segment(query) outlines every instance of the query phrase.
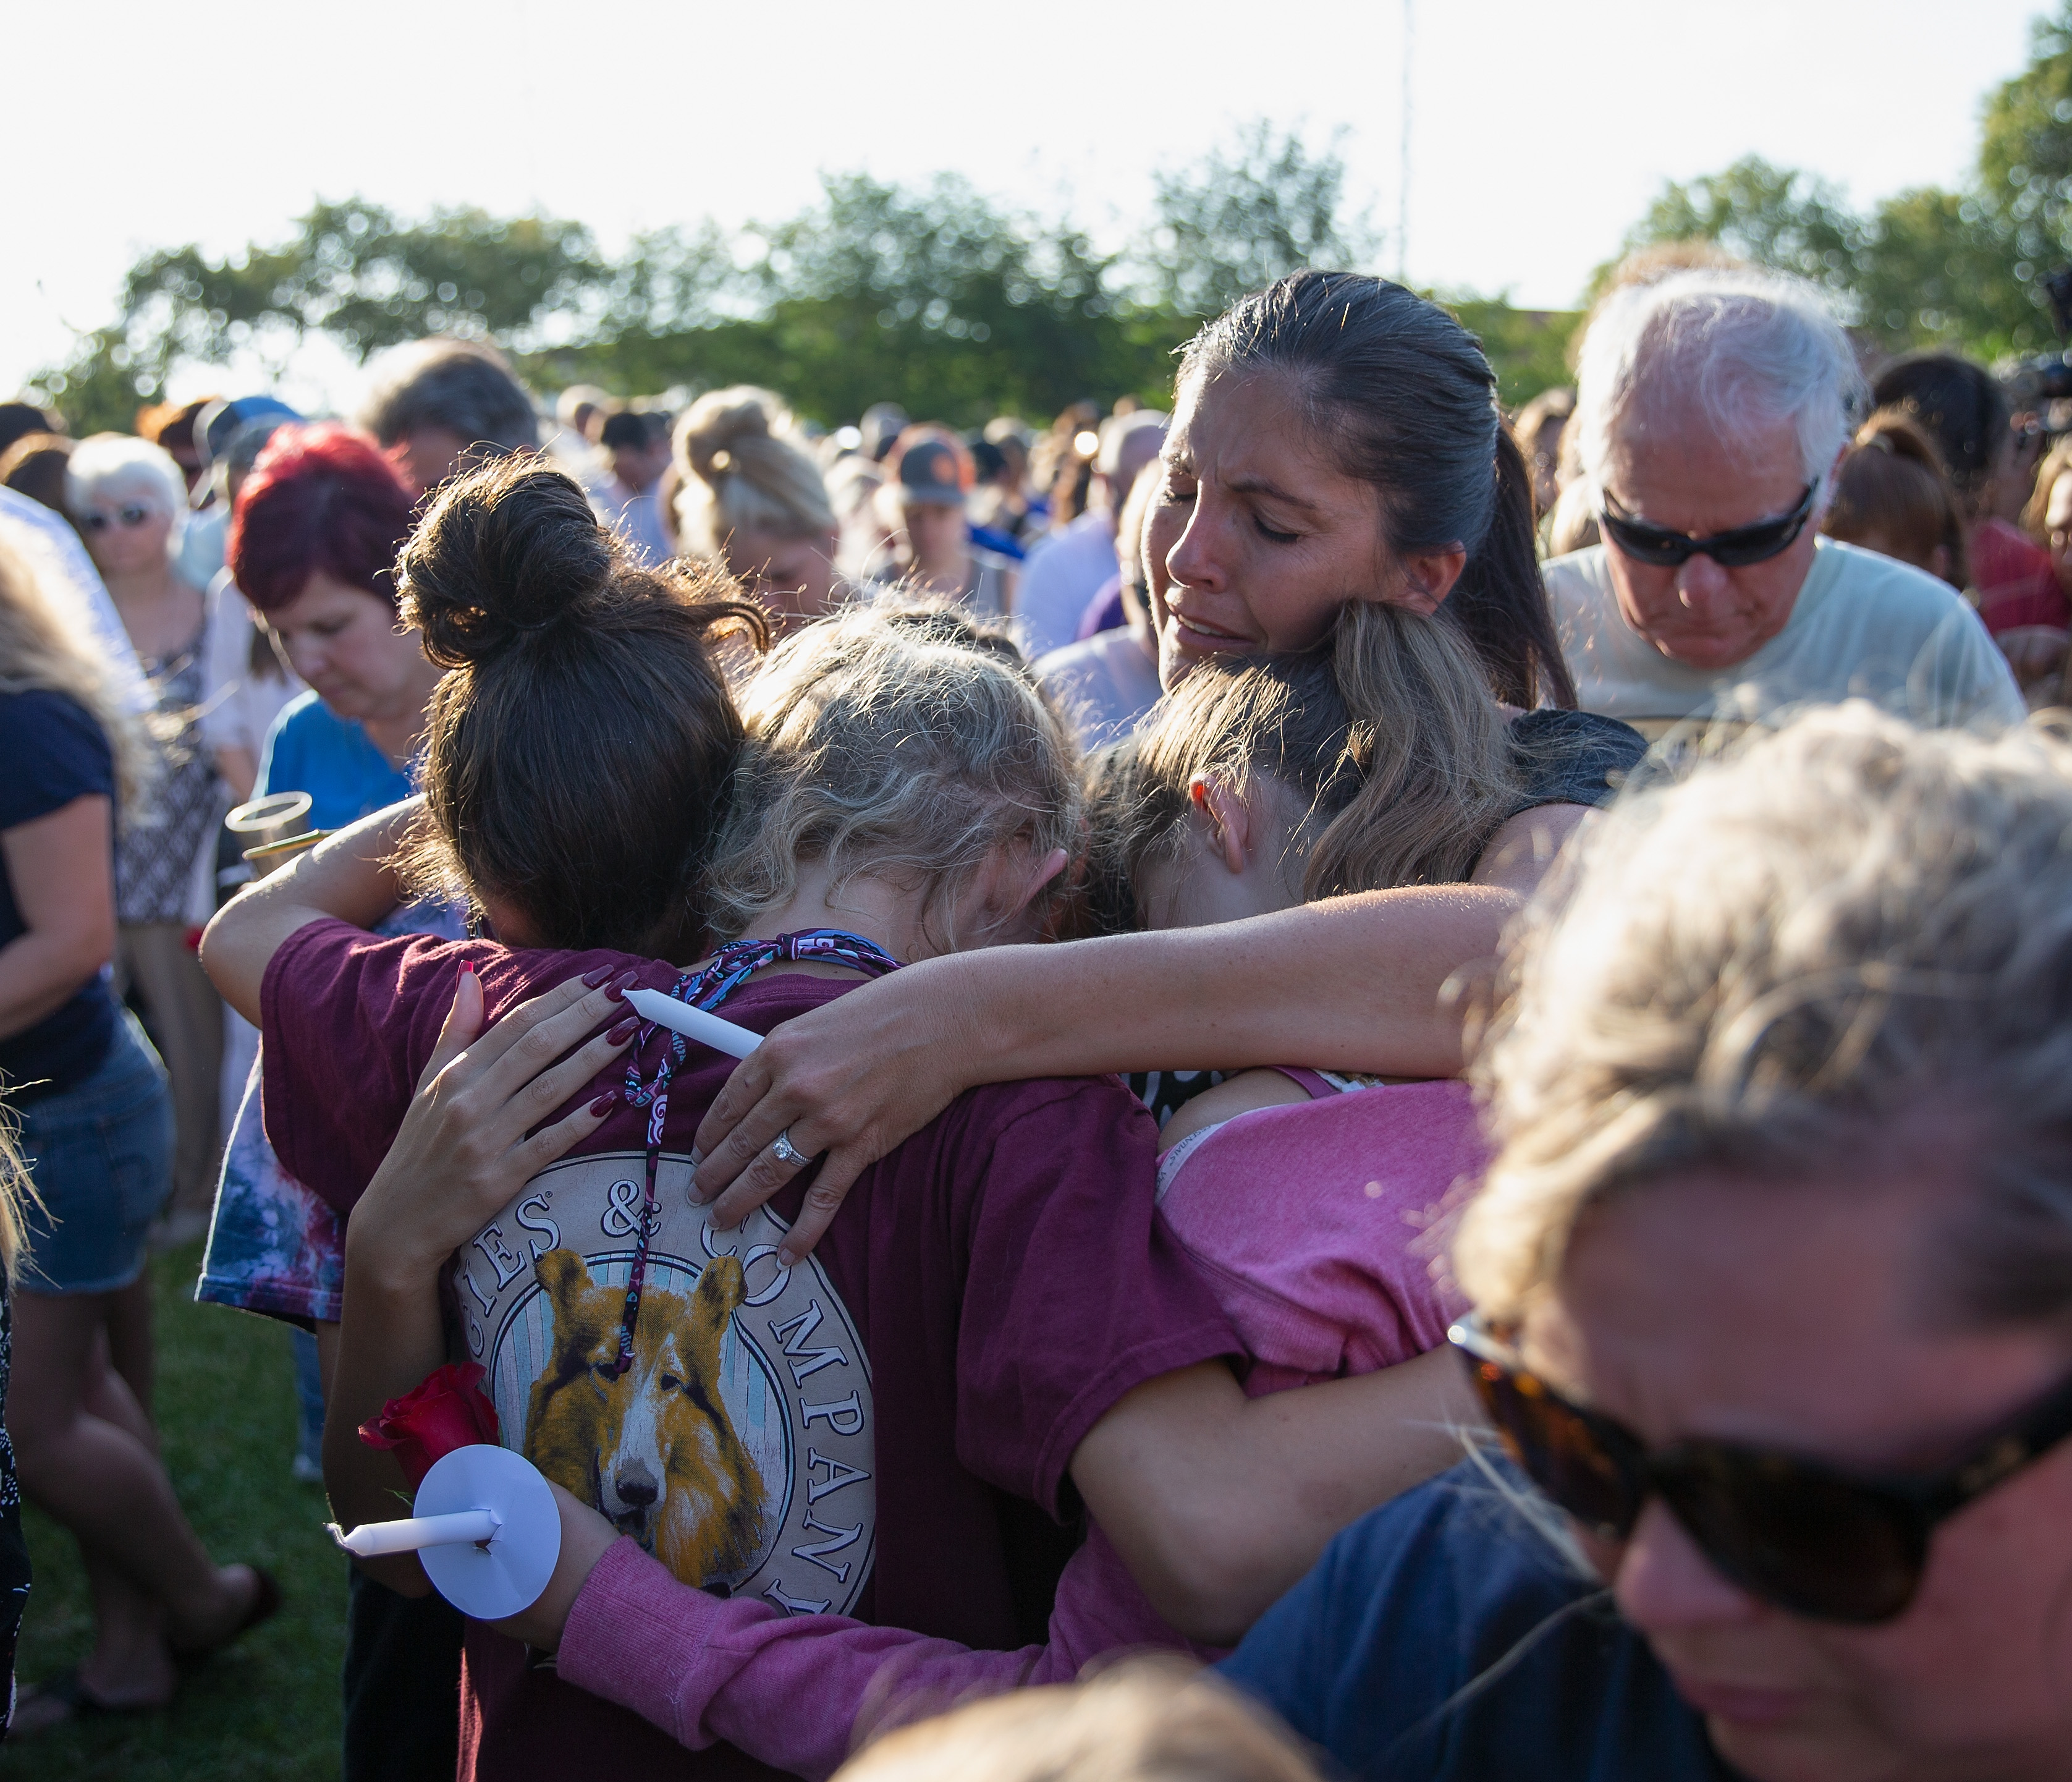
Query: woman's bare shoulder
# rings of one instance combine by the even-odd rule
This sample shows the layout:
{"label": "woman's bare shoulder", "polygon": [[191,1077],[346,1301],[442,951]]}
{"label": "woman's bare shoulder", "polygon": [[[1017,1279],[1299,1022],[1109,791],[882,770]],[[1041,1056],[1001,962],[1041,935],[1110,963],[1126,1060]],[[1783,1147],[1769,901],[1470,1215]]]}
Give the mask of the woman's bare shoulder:
{"label": "woman's bare shoulder", "polygon": [[1163,1152],[1194,1133],[1256,1109],[1303,1102],[1310,1098],[1306,1090],[1279,1070],[1269,1067],[1243,1071],[1192,1099],[1175,1112],[1160,1134],[1159,1149]]}

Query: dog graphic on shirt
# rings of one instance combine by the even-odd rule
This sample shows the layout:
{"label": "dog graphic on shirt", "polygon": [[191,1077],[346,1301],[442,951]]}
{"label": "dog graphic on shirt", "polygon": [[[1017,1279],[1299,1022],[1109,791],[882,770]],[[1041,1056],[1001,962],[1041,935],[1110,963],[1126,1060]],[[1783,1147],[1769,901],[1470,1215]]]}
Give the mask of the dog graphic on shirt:
{"label": "dog graphic on shirt", "polygon": [[582,1256],[565,1248],[540,1255],[534,1272],[553,1310],[550,1362],[530,1389],[524,1452],[546,1477],[601,1511],[684,1582],[699,1585],[727,1579],[753,1562],[763,1533],[764,1485],[757,1463],[738,1436],[720,1389],[722,1340],[746,1291],[741,1263],[730,1255],[709,1261],[690,1294],[648,1287],[640,1302],[630,1368],[618,1372],[619,1341],[626,1290],[594,1281]]}

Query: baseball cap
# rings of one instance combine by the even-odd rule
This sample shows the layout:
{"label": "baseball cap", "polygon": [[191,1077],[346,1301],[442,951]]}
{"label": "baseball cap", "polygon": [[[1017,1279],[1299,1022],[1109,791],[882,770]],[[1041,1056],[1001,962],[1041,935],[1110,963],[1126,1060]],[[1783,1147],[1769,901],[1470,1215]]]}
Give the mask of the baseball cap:
{"label": "baseball cap", "polygon": [[956,455],[950,447],[939,440],[923,439],[909,447],[898,460],[899,495],[904,503],[963,506],[965,499]]}

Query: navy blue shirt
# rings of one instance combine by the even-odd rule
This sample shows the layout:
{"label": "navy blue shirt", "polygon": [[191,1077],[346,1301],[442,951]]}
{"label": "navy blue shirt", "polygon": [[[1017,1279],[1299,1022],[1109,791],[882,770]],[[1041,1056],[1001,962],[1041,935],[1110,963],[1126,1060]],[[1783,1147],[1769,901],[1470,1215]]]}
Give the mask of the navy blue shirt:
{"label": "navy blue shirt", "polygon": [[[82,796],[97,795],[109,798],[110,881],[113,877],[114,773],[111,747],[97,720],[79,702],[60,693],[33,690],[0,694],[0,759],[7,764],[0,778],[0,832],[49,816]],[[105,1058],[114,1035],[116,1010],[104,973],[97,971],[66,1002],[35,1025],[0,1042],[0,1078],[10,1091],[31,1097],[68,1089],[89,1076]],[[0,873],[0,947],[27,932],[10,875]]]}
{"label": "navy blue shirt", "polygon": [[[1577,1574],[1474,1463],[1466,1463],[1367,1516],[1335,1539],[1315,1568],[1256,1624],[1221,1670],[1363,1782],[1729,1782],[1736,1775],[1713,1754],[1700,1717],[1679,1698],[1643,1640],[1618,1618],[1602,1587]],[[1529,1490],[1519,1475],[1505,1472],[1518,1492]]]}

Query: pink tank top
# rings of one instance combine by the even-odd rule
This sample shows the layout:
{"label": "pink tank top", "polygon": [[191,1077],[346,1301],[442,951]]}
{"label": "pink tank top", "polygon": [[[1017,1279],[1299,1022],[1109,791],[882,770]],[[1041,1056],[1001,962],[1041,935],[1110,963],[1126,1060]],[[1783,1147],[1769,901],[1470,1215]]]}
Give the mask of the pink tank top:
{"label": "pink tank top", "polygon": [[1458,1183],[1478,1179],[1487,1161],[1468,1085],[1452,1080],[1365,1087],[1318,1072],[1290,1068],[1284,1072],[1315,1097],[1310,1102],[1254,1110],[1188,1137],[1160,1159],[1159,1204],[1168,1225],[1207,1278],[1255,1359],[1245,1385],[1252,1396],[1400,1363],[1437,1346],[1462,1304],[1435,1279],[1436,1246],[1428,1235],[1441,1205]]}

